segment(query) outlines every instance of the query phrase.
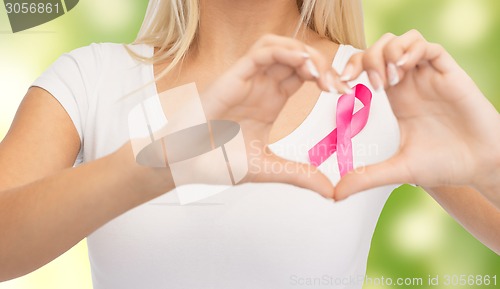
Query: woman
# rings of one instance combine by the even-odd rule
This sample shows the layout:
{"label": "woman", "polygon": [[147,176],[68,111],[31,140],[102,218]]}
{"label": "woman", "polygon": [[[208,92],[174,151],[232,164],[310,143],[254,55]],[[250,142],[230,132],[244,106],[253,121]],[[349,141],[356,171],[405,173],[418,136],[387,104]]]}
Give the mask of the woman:
{"label": "woman", "polygon": [[[296,164],[303,169],[270,173],[252,170],[246,181],[260,182],[271,181],[294,184],[244,184],[204,200],[196,206],[178,206],[175,192],[163,194],[175,188],[168,169],[157,169],[138,166],[131,157],[127,121],[130,110],[146,98],[187,83],[196,82],[208,119],[227,119],[240,122],[247,143],[259,140],[261,152],[268,143],[276,155],[248,153],[261,169],[268,163],[298,161],[303,162],[307,149],[293,150],[297,147],[308,148],[336,126],[331,122],[338,95],[324,94],[322,90],[348,92],[349,87],[337,77],[335,70],[342,71],[356,50],[347,44],[363,48],[358,1],[323,1],[299,3],[292,1],[200,1],[200,16],[196,15],[196,1],[184,1],[182,7],[175,1],[151,1],[137,44],[129,46],[132,55],[121,45],[95,45],[75,51],[61,58],[37,80],[26,96],[9,133],[1,145],[1,229],[4,233],[0,247],[0,279],[10,279],[42,266],[87,236],[95,288],[258,288],[279,288],[296,287],[307,278],[326,274],[335,277],[332,286],[351,288],[361,287],[372,233],[382,206],[395,185],[381,187],[334,204],[307,190],[311,189],[325,196],[333,196],[333,186],[340,178],[333,156],[317,171],[305,164]],[[393,162],[398,165],[404,160],[408,168],[427,165],[416,148],[423,148],[422,143],[406,143],[409,128],[440,141],[441,130],[426,132],[418,126],[427,115],[408,122],[408,104],[398,102],[399,89],[412,96],[416,103],[422,103],[419,79],[458,68],[445,65],[435,72],[423,69],[424,75],[416,74],[416,64],[433,69],[432,63],[453,63],[443,51],[430,49],[427,43],[413,32],[398,39],[387,35],[365,54],[357,54],[342,77],[343,81],[354,79],[362,69],[369,71],[370,82],[364,75],[352,83],[387,87],[395,117],[384,93],[375,90],[368,124],[353,141],[353,147],[374,149],[364,154],[354,152],[362,164],[378,163],[399,152],[396,156],[412,153]],[[337,187],[336,198],[377,185],[410,182],[425,186],[435,198],[483,242],[498,252],[498,211],[478,191],[468,188],[437,187],[446,184],[474,185],[492,199],[488,191],[498,187],[486,173],[494,175],[495,162],[485,161],[488,165],[479,171],[484,179],[473,178],[476,172],[457,173],[444,180],[431,178],[418,170],[398,171],[394,178],[381,177],[377,172],[388,172],[386,167],[366,170],[373,181],[352,181],[356,174],[347,175]],[[261,36],[265,34],[294,35],[296,27],[303,20],[314,24],[299,26],[296,40],[280,36]],[[398,64],[397,75],[393,71],[386,77],[386,59]],[[494,110],[483,102],[481,114],[492,116]],[[480,160],[488,159],[476,154],[479,149],[471,147],[469,157]],[[471,91],[466,95],[479,95],[473,84],[460,82]],[[453,82],[467,77],[459,73],[443,81]],[[137,61],[154,57],[153,65]],[[69,169],[76,160],[84,165]],[[406,50],[413,52],[405,59],[403,55]],[[401,127],[401,147],[397,119]],[[453,157],[464,152],[458,148]]]}

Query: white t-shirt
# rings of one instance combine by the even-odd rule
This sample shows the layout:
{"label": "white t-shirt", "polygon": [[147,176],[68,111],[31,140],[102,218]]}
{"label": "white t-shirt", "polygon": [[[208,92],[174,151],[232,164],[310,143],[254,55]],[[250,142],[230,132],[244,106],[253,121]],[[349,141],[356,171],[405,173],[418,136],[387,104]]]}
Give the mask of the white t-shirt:
{"label": "white t-shirt", "polygon": [[[244,184],[192,204],[180,206],[175,192],[170,192],[119,216],[88,236],[88,246],[94,289],[159,288],[214,288],[218,289],[271,288],[361,288],[371,240],[379,215],[394,186],[377,188],[334,204],[311,191],[284,184]],[[153,79],[152,65],[135,61],[120,44],[93,44],[62,56],[32,85],[41,87],[50,92],[66,109],[79,133],[83,145],[76,164],[93,161],[115,151],[129,139],[128,116],[132,108],[145,99],[157,95]],[[389,158],[397,150],[399,143],[399,129],[385,94],[374,92],[368,124],[353,140],[354,163],[367,165]],[[323,93],[313,109],[302,124],[289,135],[271,146],[278,155],[292,160],[307,161],[307,150],[335,128],[335,112],[338,97]],[[340,178],[335,154],[319,167],[335,184]],[[332,65],[339,71],[356,50],[350,46],[341,45]],[[146,45],[132,45],[132,49],[141,55],[152,56],[153,48]],[[354,84],[362,83],[371,87],[363,74]]]}

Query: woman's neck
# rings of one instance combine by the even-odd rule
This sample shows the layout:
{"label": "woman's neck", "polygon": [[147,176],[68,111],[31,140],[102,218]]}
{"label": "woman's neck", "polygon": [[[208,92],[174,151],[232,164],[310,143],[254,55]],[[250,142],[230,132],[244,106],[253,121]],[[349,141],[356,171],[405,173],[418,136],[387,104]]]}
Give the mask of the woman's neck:
{"label": "woman's neck", "polygon": [[217,62],[212,64],[218,66],[227,66],[243,55],[262,35],[269,33],[280,35],[293,36],[300,19],[300,13],[294,0],[200,0],[200,25],[198,37],[191,53],[192,60],[199,62]]}

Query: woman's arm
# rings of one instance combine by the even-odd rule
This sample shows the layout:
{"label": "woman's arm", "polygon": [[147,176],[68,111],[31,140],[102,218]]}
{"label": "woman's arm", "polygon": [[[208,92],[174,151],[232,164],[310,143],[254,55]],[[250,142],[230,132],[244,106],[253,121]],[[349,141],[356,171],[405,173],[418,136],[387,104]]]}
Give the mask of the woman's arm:
{"label": "woman's arm", "polygon": [[[20,107],[10,131],[0,145],[0,233],[0,280],[6,280],[23,275],[47,263],[70,248],[101,225],[124,212],[172,188],[167,170],[157,172],[164,175],[165,184],[148,186],[143,185],[152,180],[149,169],[136,166],[126,146],[117,153],[74,169],[70,168],[79,150],[79,137],[69,117],[59,103],[47,92],[39,88],[31,88]],[[161,191],[151,189],[163,187]]]}
{"label": "woman's arm", "polygon": [[473,188],[465,186],[453,187],[449,187],[424,188],[444,209],[466,229],[480,241],[496,253],[500,255],[500,211],[487,200],[483,195]]}

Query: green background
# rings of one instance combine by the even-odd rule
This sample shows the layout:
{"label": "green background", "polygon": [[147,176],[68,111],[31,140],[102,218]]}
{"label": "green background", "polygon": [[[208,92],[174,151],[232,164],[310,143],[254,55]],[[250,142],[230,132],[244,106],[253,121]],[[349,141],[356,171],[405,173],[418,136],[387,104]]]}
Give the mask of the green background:
{"label": "green background", "polygon": [[[446,274],[500,275],[500,257],[476,240],[440,208],[432,198],[418,188],[403,186],[392,194],[384,209],[376,230],[369,258],[367,275],[373,278],[414,278],[423,277],[425,285],[428,276],[440,275],[440,282]],[[21,99],[32,81],[63,53],[94,42],[132,42],[139,28],[147,5],[147,0],[82,0],[73,10],[56,20],[24,32],[12,34],[4,7],[0,9],[0,140],[5,135]],[[429,41],[442,43],[472,77],[497,108],[500,108],[500,84],[498,80],[500,73],[500,21],[495,11],[500,11],[500,0],[416,0],[412,1],[384,0],[364,0],[366,34],[369,45],[386,32],[400,34],[412,28],[420,30]],[[0,284],[0,289],[41,288],[61,289],[66,288],[91,288],[90,272],[84,240],[70,251],[43,268],[24,277]],[[445,286],[441,285],[432,288],[494,288],[494,286]],[[371,284],[364,288],[389,288]],[[403,286],[411,288],[427,288],[427,286]]]}

